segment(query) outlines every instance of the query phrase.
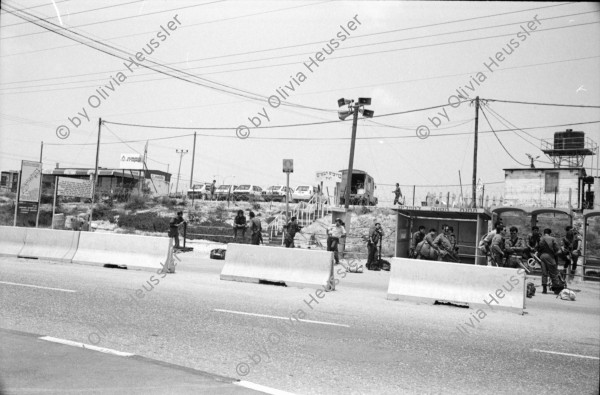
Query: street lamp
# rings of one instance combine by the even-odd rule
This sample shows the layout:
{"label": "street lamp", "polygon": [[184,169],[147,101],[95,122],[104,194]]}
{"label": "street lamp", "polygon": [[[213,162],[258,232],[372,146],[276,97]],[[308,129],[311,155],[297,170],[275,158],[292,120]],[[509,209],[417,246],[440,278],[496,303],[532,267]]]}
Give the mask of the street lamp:
{"label": "street lamp", "polygon": [[360,113],[366,118],[372,118],[375,111],[364,109],[364,106],[367,106],[371,104],[371,98],[358,98],[358,102],[355,104],[354,100],[342,98],[338,100],[338,107],[348,106],[347,110],[338,110],[338,116],[340,120],[345,120],[348,116],[353,115],[353,119],[351,143],[349,162],[346,181],[345,200],[344,208],[348,209],[349,207],[351,188],[351,182],[353,169],[353,165],[355,145],[357,125],[358,115]]}
{"label": "street lamp", "polygon": [[175,195],[177,195],[178,191],[178,185],[180,177],[181,162],[182,160],[183,155],[188,153],[188,150],[178,149],[176,149],[176,152],[181,155],[180,156],[179,166],[177,179],[176,186],[176,191]]}

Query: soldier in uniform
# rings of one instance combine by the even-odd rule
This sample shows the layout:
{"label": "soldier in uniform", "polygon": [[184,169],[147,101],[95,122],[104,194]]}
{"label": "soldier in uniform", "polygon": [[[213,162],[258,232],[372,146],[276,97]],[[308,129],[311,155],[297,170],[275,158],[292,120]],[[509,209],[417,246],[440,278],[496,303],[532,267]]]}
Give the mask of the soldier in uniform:
{"label": "soldier in uniform", "polygon": [[558,244],[555,238],[551,236],[551,229],[545,229],[539,243],[538,248],[540,259],[543,262],[542,267],[542,283],[543,289],[542,293],[547,294],[547,286],[548,276],[550,276],[552,283],[552,290],[558,294],[564,287],[564,285],[558,274],[557,263],[557,257],[560,251]]}
{"label": "soldier in uniform", "polygon": [[179,227],[181,227],[181,225],[185,223],[184,219],[183,218],[183,211],[178,211],[176,217],[171,218],[169,225],[169,237],[174,238],[174,247],[180,247],[179,240]]}
{"label": "soldier in uniform", "polygon": [[383,235],[383,231],[380,223],[375,223],[374,229],[370,232],[368,241],[367,245],[368,249],[368,257],[367,261],[366,266],[368,270],[381,270],[377,262],[378,260],[377,255],[378,245],[381,240]]}
{"label": "soldier in uniform", "polygon": [[513,225],[510,229],[510,235],[509,239],[505,242],[505,251],[507,256],[506,261],[504,266],[514,268],[523,267],[520,260],[523,253],[526,249],[526,245],[523,239],[518,236],[518,228]]}
{"label": "soldier in uniform", "polygon": [[295,248],[294,241],[294,240],[296,233],[300,232],[302,228],[302,227],[298,225],[297,220],[297,219],[294,215],[285,227],[286,232],[285,233],[284,241],[286,249],[287,248]]}
{"label": "soldier in uniform", "polygon": [[409,258],[416,258],[416,252],[415,250],[418,244],[425,238],[426,232],[426,227],[424,226],[420,226],[418,231],[414,233],[413,234],[411,238],[409,250]]}

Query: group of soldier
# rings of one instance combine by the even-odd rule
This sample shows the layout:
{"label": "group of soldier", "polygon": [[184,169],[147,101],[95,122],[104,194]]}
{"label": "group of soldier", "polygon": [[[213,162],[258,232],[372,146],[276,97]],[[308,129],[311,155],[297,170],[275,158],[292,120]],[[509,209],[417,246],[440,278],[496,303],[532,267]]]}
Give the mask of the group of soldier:
{"label": "group of soldier", "polygon": [[[542,235],[538,226],[532,226],[532,232],[525,240],[518,235],[518,228],[514,226],[510,227],[510,237],[506,239],[506,228],[502,223],[498,223],[493,231],[487,234],[481,241],[479,247],[489,257],[488,265],[495,265],[501,267],[524,267],[521,259],[533,259],[539,263],[542,271],[542,279],[543,293],[547,293],[548,283],[550,277],[553,290],[562,289],[565,282],[573,279],[577,266],[577,262],[581,254],[582,243],[578,233],[571,225],[565,228],[566,233],[561,241],[562,247],[552,235],[552,230],[548,228],[544,229]],[[559,259],[564,260],[563,279],[559,274],[558,267]]]}
{"label": "group of soldier", "polygon": [[[543,293],[547,293],[548,279],[552,281],[552,290],[564,288],[564,282],[574,278],[578,259],[581,255],[581,237],[571,225],[565,228],[566,233],[560,244],[552,235],[552,229],[544,229],[542,235],[538,226],[532,226],[532,233],[525,239],[519,236],[518,227],[510,226],[508,238],[505,226],[500,222],[496,224],[494,231],[489,232],[480,242],[479,248],[488,258],[488,265],[493,266],[515,268],[521,267],[528,270],[523,263],[524,260],[534,259],[541,266]],[[452,227],[444,224],[442,228],[442,232],[436,235],[437,231],[434,227],[427,232],[425,226],[420,226],[418,231],[412,234],[409,252],[409,258],[455,262],[459,262],[457,241]],[[559,259],[564,261],[563,277],[559,275],[558,267]]]}
{"label": "group of soldier", "polygon": [[438,260],[450,262],[459,262],[457,241],[453,227],[445,224],[442,227],[442,232],[436,235],[437,229],[431,227],[427,233],[425,226],[420,226],[418,231],[413,234],[410,241],[409,258],[429,260]]}

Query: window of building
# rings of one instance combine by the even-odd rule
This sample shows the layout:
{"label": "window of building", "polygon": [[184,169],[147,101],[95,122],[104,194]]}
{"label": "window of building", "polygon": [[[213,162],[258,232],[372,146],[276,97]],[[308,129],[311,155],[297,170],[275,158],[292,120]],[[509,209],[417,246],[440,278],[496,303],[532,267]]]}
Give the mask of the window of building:
{"label": "window of building", "polygon": [[558,172],[550,172],[545,174],[545,193],[553,193],[558,190],[558,184],[559,176]]}

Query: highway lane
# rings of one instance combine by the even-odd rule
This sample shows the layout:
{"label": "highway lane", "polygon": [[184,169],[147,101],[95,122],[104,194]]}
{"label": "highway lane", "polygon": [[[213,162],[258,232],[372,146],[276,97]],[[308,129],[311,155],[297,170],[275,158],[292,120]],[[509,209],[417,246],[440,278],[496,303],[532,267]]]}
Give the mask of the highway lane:
{"label": "highway lane", "polygon": [[[225,376],[243,379],[287,391],[302,393],[519,393],[531,391],[546,393],[558,391],[586,394],[597,393],[600,343],[600,310],[598,285],[583,286],[576,302],[561,301],[552,295],[536,295],[528,304],[527,315],[486,310],[485,317],[475,322],[475,310],[455,307],[420,305],[385,300],[389,272],[373,272],[348,275],[340,280],[338,289],[309,304],[314,290],[220,281],[218,275],[223,263],[185,254],[176,274],[151,278],[152,273],[8,258],[0,258],[1,327],[99,345]],[[460,333],[456,326],[474,323],[468,334]],[[60,289],[64,291],[8,284],[23,284]],[[144,295],[143,300],[134,297],[136,291]]]}

